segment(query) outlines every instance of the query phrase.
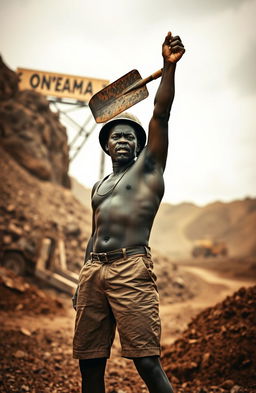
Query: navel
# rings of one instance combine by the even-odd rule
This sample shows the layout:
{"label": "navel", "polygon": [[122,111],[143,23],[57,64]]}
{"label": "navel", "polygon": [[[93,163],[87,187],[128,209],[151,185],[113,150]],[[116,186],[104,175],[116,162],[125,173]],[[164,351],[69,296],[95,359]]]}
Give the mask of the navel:
{"label": "navel", "polygon": [[110,237],[108,236],[104,236],[104,241],[107,242],[109,241]]}
{"label": "navel", "polygon": [[127,190],[129,190],[133,187],[131,185],[127,184],[126,187]]}

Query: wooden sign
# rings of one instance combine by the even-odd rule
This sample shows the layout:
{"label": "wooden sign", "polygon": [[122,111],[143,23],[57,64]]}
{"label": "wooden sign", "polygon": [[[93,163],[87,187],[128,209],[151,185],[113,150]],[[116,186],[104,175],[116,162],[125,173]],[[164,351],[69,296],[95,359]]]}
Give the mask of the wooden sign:
{"label": "wooden sign", "polygon": [[22,68],[18,68],[17,71],[19,75],[19,88],[22,90],[27,89],[34,90],[46,96],[52,96],[60,98],[70,98],[79,101],[87,102],[88,103],[92,96],[109,84],[108,80],[97,79],[93,78],[69,75],[57,73],[40,71]]}

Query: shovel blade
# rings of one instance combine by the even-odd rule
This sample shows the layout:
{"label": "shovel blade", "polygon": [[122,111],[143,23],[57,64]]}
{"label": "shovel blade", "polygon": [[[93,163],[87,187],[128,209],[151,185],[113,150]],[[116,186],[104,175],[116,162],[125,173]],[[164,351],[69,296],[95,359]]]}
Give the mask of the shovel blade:
{"label": "shovel blade", "polygon": [[[104,88],[94,95],[89,102],[89,106],[94,117],[96,122],[99,123],[105,122],[109,120],[144,99],[148,96],[148,91],[145,85],[136,89],[136,85],[142,78],[137,70],[132,70],[114,82]],[[132,88],[134,84],[135,88],[133,90]]]}

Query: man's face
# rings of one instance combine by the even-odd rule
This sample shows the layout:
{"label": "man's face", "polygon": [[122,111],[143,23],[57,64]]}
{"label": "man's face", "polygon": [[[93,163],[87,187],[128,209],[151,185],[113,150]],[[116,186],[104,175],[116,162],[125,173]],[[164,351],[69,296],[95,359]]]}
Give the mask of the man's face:
{"label": "man's face", "polygon": [[128,162],[134,159],[137,154],[138,148],[139,148],[136,134],[132,126],[128,124],[122,123],[114,126],[110,131],[107,146],[108,151],[113,161],[124,162]]}

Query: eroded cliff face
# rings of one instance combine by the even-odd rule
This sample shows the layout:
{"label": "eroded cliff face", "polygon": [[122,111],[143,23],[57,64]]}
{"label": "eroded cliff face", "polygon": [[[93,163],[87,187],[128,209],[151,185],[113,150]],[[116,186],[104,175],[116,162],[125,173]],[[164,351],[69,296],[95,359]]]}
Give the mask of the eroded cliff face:
{"label": "eroded cliff face", "polygon": [[[8,68],[0,58],[0,250],[7,252],[14,249],[26,255],[26,261],[31,262],[36,260],[41,240],[48,234],[55,239],[63,239],[65,244],[65,252],[68,266],[70,270],[79,271],[83,262],[84,251],[90,232],[91,215],[89,211],[77,201],[70,189],[70,180],[68,174],[69,160],[66,128],[59,123],[58,114],[52,112],[45,97],[33,91],[19,91],[17,74]],[[0,252],[0,265],[3,256]],[[31,250],[28,256],[26,250]]]}
{"label": "eroded cliff face", "polygon": [[39,179],[53,182],[68,188],[70,187],[70,181],[68,175],[68,169],[69,163],[67,135],[65,127],[60,123],[58,114],[51,111],[47,99],[42,95],[34,91],[26,90],[20,91],[18,87],[18,75],[13,71],[8,68],[0,56],[0,143],[5,150],[24,168]]}
{"label": "eroded cliff face", "polygon": [[0,260],[0,265],[3,263],[1,251],[7,252],[11,250],[17,250],[26,256],[26,260],[30,262],[28,266],[34,265],[37,258],[41,240],[47,236],[56,240],[63,239],[65,246],[65,252],[68,268],[78,273],[83,263],[84,251],[91,233],[91,212],[81,204],[74,196],[71,190],[57,184],[47,181],[41,180],[32,175],[20,165],[0,146]]}

